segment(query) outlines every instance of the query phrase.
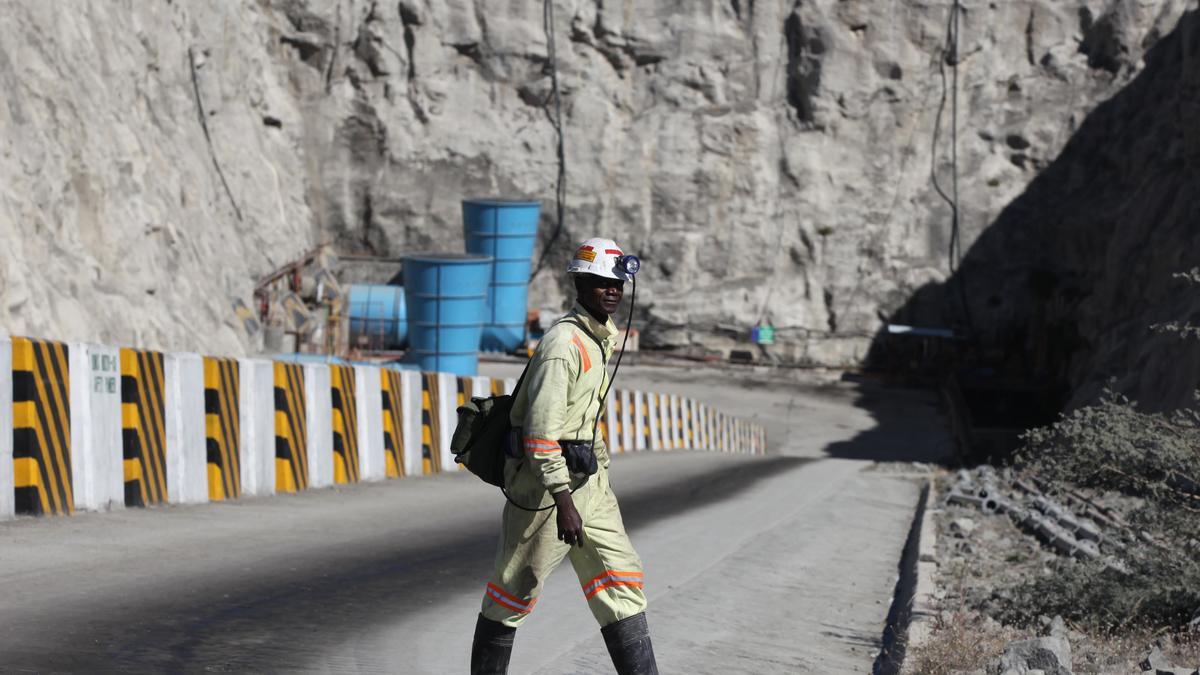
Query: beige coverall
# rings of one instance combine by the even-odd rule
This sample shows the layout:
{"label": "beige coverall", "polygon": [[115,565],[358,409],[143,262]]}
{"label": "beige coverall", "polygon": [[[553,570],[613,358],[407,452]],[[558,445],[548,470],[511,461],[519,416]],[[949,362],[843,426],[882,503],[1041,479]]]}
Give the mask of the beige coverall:
{"label": "beige coverall", "polygon": [[[568,315],[548,331],[535,352],[511,413],[512,424],[520,429],[523,457],[506,461],[505,482],[511,499],[528,508],[541,508],[553,504],[552,494],[578,487],[572,498],[584,525],[583,546],[571,546],[557,539],[556,509],[529,513],[507,502],[503,514],[503,528],[492,578],[487,585],[481,610],[484,617],[516,628],[532,610],[546,579],[564,558],[569,556],[591,610],[602,627],[646,610],[642,565],[625,532],[616,498],[610,489],[608,476],[609,456],[601,434],[597,433],[594,446],[599,471],[584,482],[584,475],[569,475],[558,440],[592,440],[594,422],[602,407],[601,399],[610,382],[606,365],[615,348],[617,330],[611,319],[602,325],[576,304]],[[572,322],[578,322],[604,344],[603,352],[593,339]]]}

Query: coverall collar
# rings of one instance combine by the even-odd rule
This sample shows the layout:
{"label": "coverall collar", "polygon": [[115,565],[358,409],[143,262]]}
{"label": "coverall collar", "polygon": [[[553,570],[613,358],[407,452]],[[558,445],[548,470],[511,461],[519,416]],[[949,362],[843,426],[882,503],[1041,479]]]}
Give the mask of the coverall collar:
{"label": "coverall collar", "polygon": [[618,331],[616,326],[611,317],[607,318],[606,322],[602,323],[598,321],[576,300],[573,305],[571,313],[581,321],[588,331],[601,340],[605,340],[616,335]]}

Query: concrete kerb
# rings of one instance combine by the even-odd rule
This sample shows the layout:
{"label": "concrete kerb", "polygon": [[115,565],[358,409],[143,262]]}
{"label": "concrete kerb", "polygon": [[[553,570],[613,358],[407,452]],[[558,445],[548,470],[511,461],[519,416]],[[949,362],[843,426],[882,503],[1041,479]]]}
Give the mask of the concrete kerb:
{"label": "concrete kerb", "polygon": [[[919,526],[920,538],[918,552],[915,587],[913,591],[913,599],[910,618],[905,645],[906,650],[925,644],[930,637],[936,620],[940,612],[936,597],[936,576],[938,569],[936,519],[940,509],[935,480],[931,477],[928,481],[928,496]],[[912,673],[911,668],[903,667],[901,673]]]}

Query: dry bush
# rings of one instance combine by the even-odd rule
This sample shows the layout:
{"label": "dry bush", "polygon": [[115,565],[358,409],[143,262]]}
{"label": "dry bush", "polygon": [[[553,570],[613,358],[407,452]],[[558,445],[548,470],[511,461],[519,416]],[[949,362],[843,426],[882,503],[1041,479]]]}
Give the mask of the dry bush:
{"label": "dry bush", "polygon": [[928,638],[919,645],[911,645],[905,654],[904,672],[922,675],[948,675],[960,671],[969,671],[985,667],[988,662],[1000,655],[1007,642],[1024,638],[1023,633],[987,620],[980,613],[957,611],[944,613],[936,619]]}
{"label": "dry bush", "polygon": [[1166,635],[1161,632],[1142,629],[1134,629],[1120,632],[1090,633],[1086,634],[1072,633],[1072,650],[1075,655],[1074,668],[1077,672],[1141,672],[1139,665],[1156,644],[1160,647],[1167,661],[1180,666],[1200,664],[1200,640],[1194,635],[1186,633]]}

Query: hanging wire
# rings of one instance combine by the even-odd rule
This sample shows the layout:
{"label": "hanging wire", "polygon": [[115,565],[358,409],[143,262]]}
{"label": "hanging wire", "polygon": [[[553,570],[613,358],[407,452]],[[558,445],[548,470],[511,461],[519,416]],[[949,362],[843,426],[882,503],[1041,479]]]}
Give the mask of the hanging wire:
{"label": "hanging wire", "polygon": [[[965,290],[966,281],[961,270],[962,251],[961,234],[961,212],[959,195],[958,136],[958,113],[960,45],[960,17],[963,11],[960,0],[954,0],[947,23],[947,43],[939,62],[939,68],[942,84],[942,96],[938,108],[932,140],[930,174],[935,191],[951,207],[951,234],[947,253],[950,282],[956,285],[963,315],[968,329],[973,325]],[[943,117],[948,97],[950,99],[951,119],[951,186],[949,195],[938,180],[937,169],[938,148]],[[948,62],[951,67],[951,73],[948,81],[945,67]]]}
{"label": "hanging wire", "polygon": [[558,74],[553,0],[544,0],[543,8],[544,30],[546,35],[548,52],[548,62],[551,78],[554,107],[553,115],[546,109],[546,113],[556,133],[557,145],[556,214],[555,228],[549,240],[544,244],[542,252],[532,274],[531,279],[537,276],[542,270],[556,243],[564,231],[564,217],[567,187],[565,146],[562,122],[562,105]]}

